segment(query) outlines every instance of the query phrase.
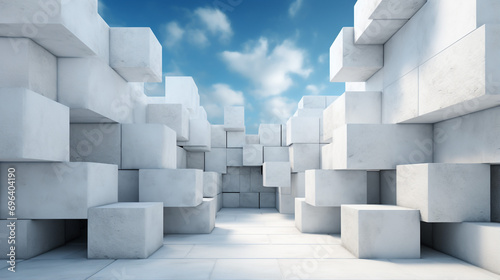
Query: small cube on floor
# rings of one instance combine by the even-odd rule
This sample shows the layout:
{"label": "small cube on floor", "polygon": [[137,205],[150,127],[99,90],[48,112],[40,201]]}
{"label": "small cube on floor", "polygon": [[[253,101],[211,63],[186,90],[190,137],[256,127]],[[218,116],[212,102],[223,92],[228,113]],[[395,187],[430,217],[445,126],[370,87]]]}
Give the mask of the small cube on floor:
{"label": "small cube on floor", "polygon": [[88,259],[124,259],[147,258],[163,245],[163,207],[162,203],[116,203],[88,209]]}
{"label": "small cube on floor", "polygon": [[418,210],[395,206],[385,205],[342,205],[341,210],[341,238],[343,246],[358,258],[367,259],[390,258],[399,259],[420,258],[420,214]]}

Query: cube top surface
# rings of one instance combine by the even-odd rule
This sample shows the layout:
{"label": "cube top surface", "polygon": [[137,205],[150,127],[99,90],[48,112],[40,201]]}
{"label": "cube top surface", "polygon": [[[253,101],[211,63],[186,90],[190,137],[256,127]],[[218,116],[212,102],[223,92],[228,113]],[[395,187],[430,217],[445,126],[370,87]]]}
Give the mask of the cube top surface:
{"label": "cube top surface", "polygon": [[159,202],[122,202],[118,203],[116,203],[95,207],[93,208],[102,209],[131,209],[135,208],[140,209],[154,207],[158,206],[163,207],[163,204]]}

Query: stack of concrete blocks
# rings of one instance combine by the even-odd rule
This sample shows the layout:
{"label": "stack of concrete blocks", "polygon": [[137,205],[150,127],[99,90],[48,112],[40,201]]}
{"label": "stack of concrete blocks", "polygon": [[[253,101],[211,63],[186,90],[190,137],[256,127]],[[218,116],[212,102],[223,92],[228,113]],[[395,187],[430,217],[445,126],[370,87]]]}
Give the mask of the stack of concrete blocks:
{"label": "stack of concrete blocks", "polygon": [[[7,169],[15,170],[17,188],[15,194],[16,212],[8,212],[8,196],[2,196],[0,215],[2,226],[0,251],[6,256],[8,243],[3,238],[9,218],[17,217],[18,233],[16,256],[20,259],[30,258],[60,245],[80,235],[80,225],[88,220],[88,257],[93,258],[145,258],[162,245],[162,229],[138,222],[148,218],[156,224],[164,222],[160,204],[116,204],[120,199],[138,201],[138,173],[128,169],[153,168],[171,165],[171,151],[169,138],[176,133],[164,126],[146,124],[147,99],[144,93],[144,82],[161,82],[161,45],[149,28],[110,28],[98,13],[97,0],[68,1],[2,0],[0,4],[0,104],[1,109],[0,164],[2,176],[1,191],[6,194],[9,187]],[[104,246],[102,238],[105,234],[115,239],[113,246]],[[124,188],[119,187],[119,181],[125,181]],[[163,153],[151,151],[161,148]],[[107,223],[107,227],[93,225]],[[139,240],[136,244],[129,240]]]}
{"label": "stack of concrete blocks", "polygon": [[[499,274],[500,256],[494,253],[500,250],[500,198],[499,194],[500,178],[497,166],[500,162],[497,137],[498,133],[500,66],[500,2],[492,0],[358,0],[355,6],[354,28],[343,28],[330,48],[330,77],[332,82],[346,82],[346,93],[324,111],[324,137],[332,142],[322,149],[322,168],[338,172],[368,171],[367,196],[369,206],[347,202],[341,206],[341,228],[343,245],[359,258],[416,258],[420,256],[420,247],[415,245],[421,243]],[[322,190],[316,181],[306,185],[306,198],[301,204],[310,202],[308,189]],[[379,188],[378,196],[372,187]],[[330,193],[337,186],[330,185]]]}
{"label": "stack of concrete blocks", "polygon": [[262,168],[264,157],[264,146],[261,142],[260,135],[246,135],[244,111],[244,107],[240,106],[224,107],[224,125],[212,125],[212,151],[205,154],[205,166],[206,170],[222,173],[222,207],[231,208],[275,208],[275,203],[274,188],[266,188],[263,184],[263,179]]}

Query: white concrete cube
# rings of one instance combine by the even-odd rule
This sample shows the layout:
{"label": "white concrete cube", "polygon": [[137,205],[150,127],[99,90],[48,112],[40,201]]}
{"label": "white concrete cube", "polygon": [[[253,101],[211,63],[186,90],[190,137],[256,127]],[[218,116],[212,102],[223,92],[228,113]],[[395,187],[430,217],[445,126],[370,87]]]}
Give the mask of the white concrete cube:
{"label": "white concrete cube", "polygon": [[[203,152],[186,152],[187,169],[194,169],[205,170],[205,153]],[[209,171],[211,170],[206,170]]]}
{"label": "white concrete cube", "polygon": [[58,58],[58,102],[59,102],[71,108],[71,123],[92,123],[111,122],[130,123],[134,122],[134,116],[135,106],[142,104],[141,93],[134,90],[134,86],[130,85],[106,63],[97,58]]}
{"label": "white concrete cube", "polygon": [[205,171],[217,172],[223,174],[227,173],[227,150],[224,148],[212,148],[210,152],[206,152],[205,155]]}
{"label": "white concrete cube", "polygon": [[371,77],[384,66],[384,60],[383,56],[384,50],[383,45],[358,45],[354,43],[354,28],[350,27],[344,27],[339,34],[330,48],[330,82],[363,82],[367,80]]}
{"label": "white concrete cube", "polygon": [[291,117],[287,122],[286,127],[286,131],[287,135],[286,138],[286,142],[287,146],[294,144],[312,144],[319,143],[320,133],[320,122],[318,117]]}
{"label": "white concrete cube", "polygon": [[320,165],[321,169],[328,170],[335,169],[333,168],[334,156],[333,149],[334,147],[332,143],[330,144],[323,145],[319,148],[321,148],[321,161]]}
{"label": "white concrete cube", "polygon": [[381,92],[346,92],[338,98],[324,111],[323,122],[323,136],[325,140],[331,140],[333,136],[333,130],[346,124],[380,124],[382,115],[381,110]]}
{"label": "white concrete cube", "polygon": [[222,193],[222,207],[225,208],[239,208],[240,202],[240,198],[239,200],[240,193]]}
{"label": "white concrete cube", "polygon": [[94,162],[112,164],[116,164],[120,169],[121,163],[121,125],[115,124],[102,123],[100,124],[70,124],[70,157],[71,161],[84,162]]}
{"label": "white concrete cube", "polygon": [[274,193],[259,193],[260,198],[259,205],[260,208],[276,208],[276,194]]}
{"label": "white concrete cube", "polygon": [[217,195],[217,212],[221,210],[223,206],[223,197],[222,193],[221,193]]}
{"label": "white concrete cube", "polygon": [[260,144],[260,136],[258,135],[245,135],[245,144]]}
{"label": "white concrete cube", "polygon": [[139,202],[163,202],[164,207],[194,207],[200,205],[203,199],[203,171],[194,169],[141,169],[139,172]]}
{"label": "white concrete cube", "polygon": [[380,170],[380,203],[388,205],[397,205],[397,181],[396,170]]}
{"label": "white concrete cube", "polygon": [[240,175],[238,174],[223,174],[222,177],[222,191],[224,192],[239,193],[240,191]]}
{"label": "white concrete cube", "polygon": [[316,207],[306,203],[305,198],[295,198],[295,225],[297,229],[303,233],[322,234],[339,234],[341,226],[341,214],[340,207]]}
{"label": "white concrete cube", "polygon": [[264,147],[264,162],[280,162],[289,161],[289,148],[287,147]]}
{"label": "white concrete cube", "polygon": [[69,161],[69,109],[66,107],[45,97],[25,89],[0,89],[0,132],[0,161]]}
{"label": "white concrete cube", "polygon": [[371,19],[385,19],[389,20],[400,19],[410,19],[428,0],[379,0],[375,1],[363,0],[357,2],[362,2],[362,3],[368,11],[367,16]]}
{"label": "white concrete cube", "polygon": [[362,259],[394,258],[395,259],[420,258],[420,226],[419,211],[412,209],[394,206],[382,205],[343,205],[341,208],[341,233],[342,245],[356,257]]}
{"label": "white concrete cube", "polygon": [[166,168],[175,169],[177,165],[177,159],[176,132],[164,125],[158,124],[124,124],[122,127],[122,169],[141,169]]}
{"label": "white concrete cube", "polygon": [[163,211],[161,203],[116,203],[89,209],[88,226],[88,259],[128,259],[147,258],[161,247],[163,246]]}
{"label": "white concrete cube", "polygon": [[[5,170],[0,176],[1,180],[0,189],[3,193],[7,193],[8,183],[6,171],[10,168],[15,168],[16,182],[16,218],[21,219],[87,219],[87,208],[118,202],[118,171],[116,165],[94,163],[66,162],[64,163],[0,163],[1,170]],[[0,212],[0,218],[5,219],[9,217],[7,207],[1,207]],[[0,197],[0,205],[7,205],[7,195]]]}
{"label": "white concrete cube", "polygon": [[308,204],[319,207],[339,207],[344,204],[367,204],[367,171],[348,171],[326,170],[307,170],[305,173],[305,199]]}
{"label": "white concrete cube", "polygon": [[211,233],[215,226],[215,221],[217,210],[217,200],[214,198],[204,198],[202,203],[197,207],[164,208],[164,234],[207,234]]}
{"label": "white concrete cube", "polygon": [[110,66],[128,82],[162,82],[162,46],[150,28],[115,27],[110,29],[109,39],[110,55]]}
{"label": "white concrete cube", "polygon": [[177,141],[185,141],[189,140],[189,111],[181,104],[147,104],[147,123],[163,124],[167,126],[176,132],[177,136]]}
{"label": "white concrete cube", "polygon": [[211,125],[211,147],[214,148],[225,148],[227,144],[227,139],[226,132],[223,125]]}
{"label": "white concrete cube", "polygon": [[490,222],[490,166],[486,164],[458,164],[432,163],[430,164],[398,165],[397,170],[397,205],[420,210],[422,222]]}
{"label": "white concrete cube", "polygon": [[[11,253],[10,247],[15,245],[15,256],[16,260],[25,259],[29,259],[53,249],[60,246],[64,245],[65,241],[65,224],[64,220],[0,220],[0,236],[2,236],[0,244],[0,253],[2,259],[9,258]],[[13,240],[8,238],[11,234],[12,230],[17,233],[15,236],[15,243],[9,244],[9,241]]]}
{"label": "white concrete cube", "polygon": [[244,131],[245,129],[244,107],[242,106],[228,106],[224,107],[224,126],[226,131]]}
{"label": "white concrete cube", "polygon": [[0,70],[0,88],[24,88],[40,94],[52,100],[57,100],[57,58],[52,54],[29,39],[23,38],[4,38],[0,37],[0,61],[3,66]]}
{"label": "white concrete cube", "polygon": [[263,164],[263,146],[259,144],[255,144],[251,145],[245,145],[243,148],[243,166],[262,166]]}
{"label": "white concrete cube", "polygon": [[259,193],[240,193],[239,196],[240,201],[239,206],[241,208],[259,208],[259,199],[260,201]]}
{"label": "white concrete cube", "polygon": [[241,148],[228,148],[227,150],[226,148],[227,154],[227,166],[235,167],[239,167],[243,166],[243,149]]}
{"label": "white concrete cube", "polygon": [[183,147],[186,151],[201,152],[209,152],[211,149],[211,127],[210,123],[206,120],[202,119],[189,119],[189,141],[179,141],[178,145]]}
{"label": "white concrete cube", "polygon": [[312,95],[310,96],[303,96],[299,102],[298,105],[298,109],[310,108],[315,109],[325,109],[326,107],[326,96]]}
{"label": "white concrete cube", "polygon": [[497,263],[500,263],[500,255],[497,253],[500,249],[500,224],[498,223],[472,223],[467,222],[463,223],[438,223],[433,225],[433,244],[435,249],[452,256],[460,259],[497,274],[500,274],[500,268]]}
{"label": "white concrete cube", "polygon": [[183,104],[191,112],[189,113],[194,113],[198,108],[200,104],[200,100],[197,87],[192,77],[186,76],[165,76],[165,103],[172,104]]}
{"label": "white concrete cube", "polygon": [[432,140],[433,130],[432,125],[423,124],[401,125],[365,124],[350,124],[338,128],[334,131],[333,138],[333,153],[334,157],[333,168],[343,170],[355,169],[374,170],[391,170],[396,168],[396,165],[412,163],[419,163],[432,162],[433,156],[433,144]]}
{"label": "white concrete cube", "polygon": [[222,177],[220,173],[214,172],[204,172],[203,177],[203,197],[206,198],[213,198],[218,196],[218,194],[222,193]]}
{"label": "white concrete cube", "polygon": [[36,0],[20,0],[16,1],[2,0],[0,4],[2,8],[0,11],[0,36],[5,37],[29,37],[43,47],[56,56],[61,57],[76,57],[99,56],[107,63],[109,59],[109,27],[99,15],[97,11],[97,1],[93,0],[75,1],[68,1],[58,0],[47,2],[40,2]]}
{"label": "white concrete cube", "polygon": [[227,147],[230,148],[241,148],[246,145],[246,136],[244,131],[227,131]]}
{"label": "white concrete cube", "polygon": [[374,171],[368,171],[367,174],[367,204],[381,204],[380,193],[381,193],[380,180],[380,173],[382,172]]}
{"label": "white concrete cube", "polygon": [[285,125],[281,125],[281,146],[286,147],[284,146],[288,146],[287,143],[287,130],[286,132],[287,126]]}
{"label": "white concrete cube", "polygon": [[354,30],[355,32],[355,44],[361,44],[380,45],[385,43],[408,21],[405,19],[370,19],[362,7],[359,6],[360,2],[375,2],[373,1],[358,1],[355,6]]}
{"label": "white concrete cube", "polygon": [[264,162],[263,167],[263,185],[266,187],[291,187],[291,171],[290,162]]}
{"label": "white concrete cube", "polygon": [[264,146],[267,147],[280,147],[281,145],[281,125],[279,124],[260,124],[259,129],[259,143]]}
{"label": "white concrete cube", "polygon": [[289,154],[292,171],[293,173],[302,172],[311,169],[320,169],[320,144],[292,144],[289,149]]}

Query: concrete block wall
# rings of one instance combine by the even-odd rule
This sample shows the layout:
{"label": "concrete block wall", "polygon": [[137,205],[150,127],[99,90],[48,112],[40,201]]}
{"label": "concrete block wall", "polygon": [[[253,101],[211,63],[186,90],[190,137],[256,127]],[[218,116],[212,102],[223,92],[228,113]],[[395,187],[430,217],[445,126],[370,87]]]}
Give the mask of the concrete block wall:
{"label": "concrete block wall", "polygon": [[[23,38],[23,19],[39,11],[37,0],[0,1],[0,63],[13,71],[0,70],[0,130],[10,132],[0,135],[0,191],[5,194],[9,188],[4,170],[15,168],[18,176],[17,217],[27,232],[26,240],[20,240],[22,256],[31,257],[63,244],[69,236],[75,236],[80,223],[70,223],[69,219],[88,220],[89,257],[146,258],[160,246],[163,233],[209,233],[213,230],[217,211],[222,207],[275,208],[281,213],[295,213],[297,229],[310,233],[341,233],[344,246],[359,258],[419,258],[421,243],[497,273],[500,256],[491,253],[490,248],[498,248],[500,215],[499,136],[500,30],[500,1],[493,0],[359,0],[354,8],[354,27],[342,28],[330,48],[330,78],[332,82],[345,82],[346,92],[340,96],[304,96],[286,124],[261,124],[257,136],[246,133],[244,106],[225,107],[223,124],[209,124],[193,77],[165,77],[165,97],[146,97],[143,82],[161,82],[161,46],[149,28],[109,28],[98,14],[96,0],[54,1],[61,8],[35,36]],[[127,233],[136,219],[146,219],[156,225],[146,224],[133,230],[145,242],[129,245]],[[104,235],[116,228],[125,229],[112,238],[125,242],[105,246],[94,237]],[[10,215],[2,208],[0,214],[2,225]],[[15,50],[6,41],[14,40],[22,47]],[[7,197],[3,196],[0,205],[7,205]],[[27,248],[28,238],[36,243]]]}

